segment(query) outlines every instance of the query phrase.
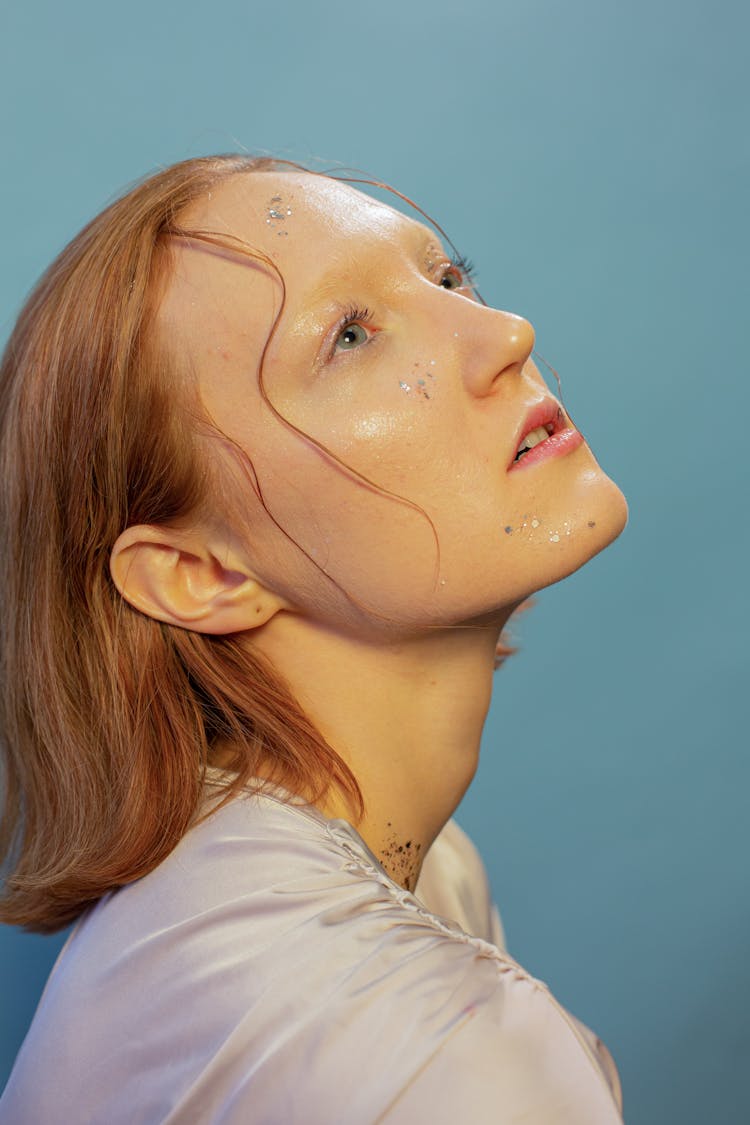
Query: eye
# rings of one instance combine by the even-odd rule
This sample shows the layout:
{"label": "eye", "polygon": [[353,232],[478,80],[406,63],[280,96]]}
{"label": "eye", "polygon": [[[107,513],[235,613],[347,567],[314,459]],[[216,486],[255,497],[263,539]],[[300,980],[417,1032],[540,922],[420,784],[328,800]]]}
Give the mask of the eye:
{"label": "eye", "polygon": [[460,273],[455,266],[451,266],[443,275],[439,283],[441,287],[451,290],[463,288],[465,284],[464,278]]}
{"label": "eye", "polygon": [[369,309],[351,306],[340,320],[335,330],[336,334],[329,355],[330,359],[336,352],[353,350],[362,346],[372,338],[373,331],[365,325],[371,324],[372,316]]}
{"label": "eye", "polygon": [[367,331],[360,323],[347,323],[338,334],[334,346],[336,350],[351,350],[364,344],[369,339]]}
{"label": "eye", "polygon": [[438,283],[442,287],[450,290],[473,289],[476,285],[476,276],[473,264],[463,256],[455,256],[446,268]]}

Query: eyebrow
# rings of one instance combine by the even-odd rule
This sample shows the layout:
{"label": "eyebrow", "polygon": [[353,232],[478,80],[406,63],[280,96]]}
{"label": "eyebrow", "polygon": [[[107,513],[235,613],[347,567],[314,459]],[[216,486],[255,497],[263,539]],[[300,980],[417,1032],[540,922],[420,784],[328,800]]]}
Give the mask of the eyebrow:
{"label": "eyebrow", "polygon": [[[411,251],[400,243],[391,243],[394,251],[399,250],[402,260],[422,263],[432,274],[439,263],[440,259],[447,261],[448,256],[433,232],[425,228],[420,224],[415,224],[415,235],[414,246]],[[359,277],[352,282],[342,280],[343,271],[338,259],[336,263],[316,278],[300,299],[307,304],[308,299],[320,309],[335,296],[340,299],[342,285],[359,283]],[[367,284],[372,273],[376,268],[375,254],[379,244],[374,244],[371,251],[364,250],[365,259],[364,266],[361,270],[362,283]]]}
{"label": "eyebrow", "polygon": [[447,259],[445,251],[439,242],[435,241],[434,237],[431,237],[424,249],[424,263],[428,272],[432,274],[439,263],[436,259],[442,256]]}

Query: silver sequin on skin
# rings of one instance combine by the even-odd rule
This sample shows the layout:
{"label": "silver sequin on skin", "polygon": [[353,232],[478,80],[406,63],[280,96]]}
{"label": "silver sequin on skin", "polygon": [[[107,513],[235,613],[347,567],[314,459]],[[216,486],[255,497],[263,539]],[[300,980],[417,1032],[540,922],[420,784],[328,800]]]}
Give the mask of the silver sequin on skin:
{"label": "silver sequin on skin", "polygon": [[[543,521],[537,517],[531,517],[526,512],[523,517],[523,521],[516,529],[511,525],[504,525],[504,532],[510,536],[515,530],[522,531],[528,528],[530,529],[530,538],[532,533],[542,526]],[[549,543],[557,543],[561,541],[563,532],[559,530],[553,530],[548,537]],[[571,521],[566,520],[563,525],[564,535],[570,537],[573,527]],[[595,521],[589,521],[588,525],[590,528],[595,526]]]}
{"label": "silver sequin on skin", "polygon": [[[435,375],[430,371],[425,371],[425,375],[433,382],[427,385],[425,379],[416,375],[416,369],[420,367],[420,362],[414,364],[415,370],[414,374],[410,377],[411,381],[399,379],[399,388],[409,395],[413,391],[417,397],[427,400],[431,399],[431,394],[435,385]],[[432,359],[431,364],[436,363]]]}
{"label": "silver sequin on skin", "polygon": [[277,236],[288,236],[288,231],[281,226],[286,222],[287,217],[292,215],[292,209],[285,205],[281,196],[276,195],[271,198],[268,205],[266,224],[277,230]]}
{"label": "silver sequin on skin", "polygon": [[535,531],[542,525],[542,521],[537,516],[532,516],[528,513],[524,513],[522,522],[516,527],[509,525],[504,525],[504,532],[510,536],[515,531],[522,531],[529,528],[531,537],[531,532]]}
{"label": "silver sequin on skin", "polygon": [[[572,528],[572,524],[566,520],[563,525],[564,529],[564,533],[566,536],[570,536]],[[561,538],[561,532],[555,531],[550,537],[550,542],[559,542]]]}

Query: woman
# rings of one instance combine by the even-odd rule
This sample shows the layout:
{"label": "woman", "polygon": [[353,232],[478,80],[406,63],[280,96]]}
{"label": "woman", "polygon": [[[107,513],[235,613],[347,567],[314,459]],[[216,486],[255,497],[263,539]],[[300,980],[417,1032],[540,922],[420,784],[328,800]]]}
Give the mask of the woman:
{"label": "woman", "polygon": [[451,816],[474,775],[501,630],[528,595],[574,571],[621,532],[626,506],[532,363],[533,330],[525,319],[483,305],[462,262],[450,258],[432,230],[336,180],[270,161],[231,156],[187,161],[146,180],[93,221],[54,262],[20,316],[2,367],[2,717],[6,758],[6,887],[1,920],[48,932],[81,917],[52,974],[0,1106],[1,1122],[451,1122],[603,1123],[620,1121],[617,1076],[605,1049],[505,953],[480,859]]}

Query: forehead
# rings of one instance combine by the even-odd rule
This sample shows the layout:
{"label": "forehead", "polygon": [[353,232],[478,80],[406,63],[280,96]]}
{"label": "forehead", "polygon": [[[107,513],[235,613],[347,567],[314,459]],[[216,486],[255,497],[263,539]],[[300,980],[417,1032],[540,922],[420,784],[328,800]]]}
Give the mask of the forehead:
{"label": "forehead", "polygon": [[[346,184],[321,176],[302,173],[255,172],[233,176],[184,209],[178,217],[181,228],[227,239],[220,248],[194,240],[176,239],[171,246],[171,269],[156,317],[156,328],[171,350],[188,361],[206,394],[214,384],[224,386],[226,364],[261,355],[283,300],[287,318],[284,332],[277,345],[289,348],[318,337],[330,321],[336,300],[351,299],[362,280],[397,284],[398,272],[437,239],[428,228]],[[250,256],[230,249],[236,239],[250,249]],[[255,251],[272,260],[278,274],[253,255]]]}
{"label": "forehead", "polygon": [[351,253],[355,245],[407,242],[433,237],[427,228],[349,185],[323,176],[293,171],[238,174],[212,190],[209,196],[195,202],[181,217],[184,226],[194,226],[217,233],[225,233],[241,239],[268,256],[282,269],[320,267],[342,252]]}

